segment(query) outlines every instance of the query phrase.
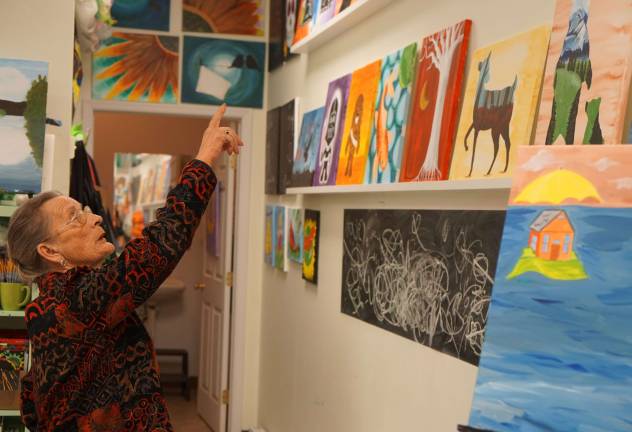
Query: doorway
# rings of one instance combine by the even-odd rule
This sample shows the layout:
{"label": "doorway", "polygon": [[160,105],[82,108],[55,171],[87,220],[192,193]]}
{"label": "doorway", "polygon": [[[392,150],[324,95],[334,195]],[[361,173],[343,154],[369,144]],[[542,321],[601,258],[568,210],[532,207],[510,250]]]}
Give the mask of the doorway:
{"label": "doorway", "polygon": [[[239,370],[243,360],[239,360],[239,353],[243,351],[243,342],[238,335],[232,334],[231,329],[234,322],[238,328],[243,328],[242,319],[229,312],[243,310],[243,305],[238,304],[240,296],[231,296],[233,244],[236,239],[231,235],[226,235],[221,247],[227,253],[220,253],[222,260],[215,261],[206,255],[210,249],[205,231],[209,214],[207,213],[187,256],[194,261],[191,265],[199,271],[184,271],[179,274],[190,278],[185,282],[187,295],[180,309],[171,306],[158,314],[156,329],[156,346],[174,345],[171,341],[195,347],[189,354],[191,375],[197,376],[200,387],[204,384],[215,402],[215,409],[220,415],[208,417],[198,397],[196,412],[201,412],[214,431],[239,430],[238,422],[240,406],[236,401],[240,394],[239,383],[234,386],[235,375],[229,376],[229,363],[231,372]],[[116,186],[114,174],[116,152],[134,152],[144,158],[184,158],[183,154],[195,154],[209,117],[172,115],[159,113],[154,114],[99,110],[94,112],[93,133],[93,153],[103,185],[102,190],[104,201],[114,211],[114,194]],[[240,187],[239,174],[244,172],[243,161],[248,152],[242,152],[239,165],[227,158],[213,167],[221,181],[217,191],[220,197],[225,232],[232,232],[234,211],[248,199],[247,187]],[[215,306],[209,308],[204,299],[209,297],[206,292],[216,293],[218,284],[224,287],[226,294],[220,300],[226,313],[220,317],[216,312],[221,309]],[[244,137],[242,123],[238,118],[228,120],[226,125],[233,127]],[[189,324],[187,328],[174,323],[177,317],[185,317]],[[212,355],[205,354],[209,347],[213,348]],[[192,312],[190,304],[197,306],[197,311]],[[137,194],[142,195],[142,180]],[[207,314],[199,305],[206,305]],[[218,351],[223,361],[218,363]],[[171,413],[177,422],[177,413]],[[222,320],[222,325],[208,325],[217,323]],[[172,319],[161,323],[165,317]],[[234,354],[229,358],[230,349]],[[232,386],[236,390],[228,392]]]}

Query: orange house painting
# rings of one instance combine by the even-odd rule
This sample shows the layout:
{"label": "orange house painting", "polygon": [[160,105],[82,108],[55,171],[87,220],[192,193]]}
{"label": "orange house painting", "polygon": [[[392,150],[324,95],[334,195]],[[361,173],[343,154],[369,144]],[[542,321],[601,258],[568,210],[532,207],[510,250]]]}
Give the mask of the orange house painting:
{"label": "orange house painting", "polygon": [[541,213],[530,226],[530,235],[529,246],[534,252],[537,258],[554,261],[561,261],[573,259],[573,244],[575,232],[567,213],[562,210],[546,210]]}

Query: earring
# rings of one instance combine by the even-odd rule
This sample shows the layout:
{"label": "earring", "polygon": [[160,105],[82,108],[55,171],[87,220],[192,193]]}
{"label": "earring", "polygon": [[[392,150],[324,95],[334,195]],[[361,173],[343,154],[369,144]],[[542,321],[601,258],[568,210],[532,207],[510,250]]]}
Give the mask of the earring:
{"label": "earring", "polygon": [[62,258],[61,262],[60,263],[61,266],[65,268],[67,266],[67,262],[65,258]]}

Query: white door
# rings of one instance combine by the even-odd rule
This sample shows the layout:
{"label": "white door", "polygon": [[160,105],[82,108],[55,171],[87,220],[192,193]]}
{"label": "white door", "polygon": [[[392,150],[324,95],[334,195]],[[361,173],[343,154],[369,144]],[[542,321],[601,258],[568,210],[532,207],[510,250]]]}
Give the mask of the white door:
{"label": "white door", "polygon": [[219,221],[218,228],[215,232],[220,234],[218,244],[208,233],[212,223],[208,226],[210,214],[214,212],[214,206],[217,202],[210,204],[200,227],[205,233],[205,253],[203,283],[199,285],[203,292],[203,299],[201,307],[200,360],[197,399],[198,412],[214,432],[225,432],[227,420],[228,382],[232,269],[235,191],[235,165],[231,166],[231,161],[236,165],[236,158],[225,155],[215,164],[214,169],[219,182],[214,194],[219,194]]}

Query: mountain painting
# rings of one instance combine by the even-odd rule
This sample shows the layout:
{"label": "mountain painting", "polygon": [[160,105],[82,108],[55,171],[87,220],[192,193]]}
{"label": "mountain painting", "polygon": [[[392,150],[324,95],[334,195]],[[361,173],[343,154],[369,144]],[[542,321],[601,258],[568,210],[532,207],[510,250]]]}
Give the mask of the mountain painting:
{"label": "mountain painting", "polygon": [[623,138],[627,103],[627,90],[630,86],[632,51],[632,0],[558,0],[556,7],[537,124],[535,144],[620,144]]}
{"label": "mountain painting", "polygon": [[609,144],[605,146],[530,146],[520,148],[503,238],[479,369],[469,427],[459,427],[460,431],[490,431],[503,432],[526,431],[628,431],[632,422],[632,381],[630,323],[632,311],[631,269],[629,263],[632,256],[632,178],[628,172],[632,161],[632,147]]}
{"label": "mountain painting", "polygon": [[39,193],[41,188],[46,112],[48,64],[46,62],[6,59],[0,59],[0,141],[2,145],[2,159],[0,163],[0,188],[10,192]]}

